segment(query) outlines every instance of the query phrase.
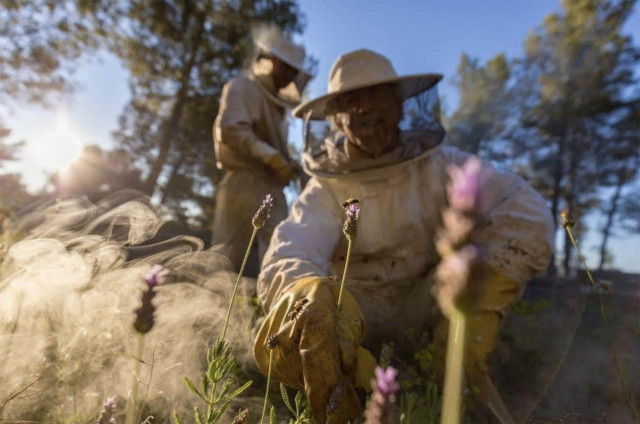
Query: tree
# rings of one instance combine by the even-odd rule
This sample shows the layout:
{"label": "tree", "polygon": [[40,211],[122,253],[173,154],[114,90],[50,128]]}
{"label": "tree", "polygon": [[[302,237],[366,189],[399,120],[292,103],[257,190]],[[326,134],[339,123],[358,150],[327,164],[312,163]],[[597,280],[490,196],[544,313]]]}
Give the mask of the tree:
{"label": "tree", "polygon": [[448,121],[448,132],[451,142],[462,149],[489,159],[503,161],[507,158],[509,150],[505,143],[500,143],[508,124],[508,119],[513,109],[512,96],[508,84],[511,76],[510,65],[503,54],[498,54],[483,67],[479,64],[477,59],[473,59],[464,53],[460,60],[455,78],[452,82],[458,91],[460,99],[456,110]]}
{"label": "tree", "polygon": [[119,3],[119,8],[95,13],[102,27],[112,27],[107,44],[131,72],[131,101],[122,114],[115,136],[120,146],[137,159],[136,165],[145,175],[145,190],[163,201],[180,220],[188,220],[193,225],[210,225],[214,185],[220,178],[213,155],[211,127],[218,110],[218,102],[223,84],[238,72],[251,56],[252,48],[251,31],[252,25],[261,22],[274,24],[286,33],[301,32],[302,24],[299,9],[294,0],[245,0],[225,2],[216,2],[212,0],[137,0]]}
{"label": "tree", "polygon": [[[517,86],[522,87],[521,129],[515,132],[512,138],[520,153],[528,156],[532,183],[542,192],[548,195],[556,225],[560,209],[565,208],[573,219],[579,222],[597,204],[598,166],[608,158],[598,155],[600,143],[606,143],[614,135],[616,117],[636,102],[626,96],[635,82],[633,69],[638,63],[638,50],[621,31],[633,8],[635,0],[604,1],[586,0],[566,1],[562,1],[563,13],[548,15],[543,26],[529,36],[525,44],[526,55],[520,64]],[[563,269],[568,273],[572,254],[572,246],[566,235],[564,245]]]}
{"label": "tree", "polygon": [[[613,192],[608,200],[602,203],[602,210],[605,215],[606,221],[601,229],[602,239],[599,251],[600,255],[599,270],[603,269],[608,256],[607,248],[609,239],[616,224],[615,220],[619,213],[619,209],[624,202],[633,202],[633,196],[624,191],[636,180],[640,166],[640,104],[634,108],[630,108],[612,128],[612,137],[606,142],[602,143],[598,156],[607,158],[601,162],[598,170],[600,177],[599,181],[602,186],[612,188]],[[629,201],[625,199],[629,196]]]}
{"label": "tree", "polygon": [[73,1],[35,0],[5,0],[0,3],[0,101],[4,105],[16,100],[45,103],[52,93],[69,93],[73,87],[70,81],[71,65],[74,61],[97,47],[99,38],[96,28],[89,25],[84,13]]}

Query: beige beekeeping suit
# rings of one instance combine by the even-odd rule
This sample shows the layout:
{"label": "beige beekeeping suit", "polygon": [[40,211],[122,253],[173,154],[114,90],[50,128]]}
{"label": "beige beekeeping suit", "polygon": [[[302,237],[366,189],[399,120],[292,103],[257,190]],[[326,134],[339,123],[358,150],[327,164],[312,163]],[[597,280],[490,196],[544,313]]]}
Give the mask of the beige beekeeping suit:
{"label": "beige beekeeping suit", "polygon": [[213,126],[214,145],[218,167],[227,171],[217,190],[213,240],[213,244],[223,244],[236,270],[240,267],[252,231],[251,218],[267,194],[271,194],[274,199],[271,217],[257,235],[257,257],[252,258],[247,269],[247,275],[256,275],[260,260],[265,251],[274,228],[287,214],[287,206],[282,186],[266,164],[276,153],[288,161],[286,108],[276,97],[273,82],[270,76],[250,74],[237,76],[224,86],[218,115]]}
{"label": "beige beekeeping suit", "polygon": [[[434,243],[435,233],[441,222],[441,212],[446,204],[447,165],[452,164],[461,165],[469,155],[451,147],[442,147],[436,134],[406,133],[401,147],[376,160],[353,161],[348,158],[342,142],[327,142],[327,150],[318,157],[305,156],[305,165],[313,177],[293,206],[290,216],[278,227],[264,259],[263,268],[258,281],[258,294],[264,308],[268,311],[286,289],[304,276],[342,276],[347,244],[340,227],[344,219],[343,200],[352,197],[358,198],[361,209],[358,235],[353,244],[346,287],[360,305],[366,319],[367,333],[363,345],[376,352],[379,342],[401,341],[403,331],[412,331],[415,336],[436,323],[429,321],[439,312],[431,294],[431,274],[439,259]],[[482,189],[482,208],[484,223],[476,232],[476,241],[484,245],[483,260],[504,276],[519,283],[507,296],[495,296],[481,307],[501,314],[535,272],[546,268],[551,254],[553,223],[544,199],[516,174],[496,170],[486,164],[493,174]]]}

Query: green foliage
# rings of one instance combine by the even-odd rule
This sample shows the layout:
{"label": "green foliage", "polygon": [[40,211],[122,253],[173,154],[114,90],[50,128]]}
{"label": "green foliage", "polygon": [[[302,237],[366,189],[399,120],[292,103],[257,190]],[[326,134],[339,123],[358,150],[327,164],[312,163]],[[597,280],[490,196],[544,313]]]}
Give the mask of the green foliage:
{"label": "green foliage", "polygon": [[[230,405],[231,401],[243,393],[252,383],[252,381],[248,381],[233,391],[232,388],[234,382],[230,375],[235,366],[235,359],[232,355],[232,346],[224,340],[218,338],[213,346],[207,351],[207,370],[201,374],[200,388],[197,387],[192,380],[185,376],[184,381],[188,389],[207,404],[206,413],[203,415],[197,407],[194,407],[194,417],[196,422],[200,424],[210,424],[218,422]],[[182,424],[181,419],[174,413],[174,418],[177,424]],[[223,385],[218,389],[219,382]]]}
{"label": "green foliage", "polygon": [[460,98],[457,110],[448,120],[448,134],[452,143],[464,150],[495,160],[506,160],[509,150],[504,141],[500,142],[507,127],[507,121],[514,111],[514,97],[508,85],[511,77],[511,66],[503,54],[498,54],[484,66],[479,65],[478,60],[463,54],[458,65],[457,73],[452,82],[457,87]]}
{"label": "green foliage", "polygon": [[[311,416],[311,410],[302,392],[298,391],[294,398],[294,403],[295,407],[291,404],[286,387],[281,382],[280,387],[281,395],[283,402],[294,418],[289,421],[289,424],[310,424],[313,422]],[[272,406],[271,414],[272,414],[272,422],[275,422],[275,412]]]}

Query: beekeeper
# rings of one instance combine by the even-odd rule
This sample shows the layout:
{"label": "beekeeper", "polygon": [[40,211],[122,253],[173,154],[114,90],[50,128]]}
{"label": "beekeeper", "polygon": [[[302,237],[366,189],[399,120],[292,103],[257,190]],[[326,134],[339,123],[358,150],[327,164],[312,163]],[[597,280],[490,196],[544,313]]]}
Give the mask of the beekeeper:
{"label": "beekeeper", "polygon": [[[378,354],[382,342],[393,342],[400,353],[410,351],[410,338],[430,329],[439,337],[446,339],[446,325],[432,296],[433,270],[440,260],[433,241],[446,203],[447,165],[462,165],[469,156],[453,147],[443,146],[444,130],[400,130],[404,101],[433,88],[442,77],[434,74],[398,76],[388,58],[363,48],[339,57],[330,72],[327,94],[296,107],[293,115],[310,119],[329,119],[337,131],[318,148],[304,153],[305,170],[313,176],[292,208],[290,216],[277,227],[258,279],[258,296],[267,315],[256,336],[254,352],[262,372],[267,372],[269,352],[273,348],[273,378],[306,391],[316,423],[325,423],[327,399],[338,391],[340,409],[329,421],[342,424],[360,415],[362,392],[358,387],[369,388],[374,361],[370,352]],[[502,423],[511,419],[487,376],[487,357],[495,346],[500,320],[534,273],[547,267],[552,253],[553,220],[543,198],[515,174],[498,171],[486,164],[482,165],[493,173],[481,190],[483,219],[474,233],[474,242],[483,246],[483,273],[472,274],[470,284],[482,290],[467,311],[467,340],[464,364],[467,377],[482,390],[480,396]],[[336,315],[337,290],[344,270],[347,242],[340,228],[345,216],[342,202],[348,198],[358,198],[361,211],[357,233],[352,249],[346,283],[347,296],[338,321]]]}
{"label": "beekeeper", "polygon": [[287,204],[282,190],[294,176],[295,165],[290,158],[287,142],[288,124],[287,111],[299,104],[300,94],[311,76],[304,70],[305,52],[303,48],[285,37],[270,35],[257,40],[258,53],[249,71],[238,76],[227,82],[223,88],[219,110],[213,126],[213,137],[217,166],[227,172],[217,189],[212,244],[222,244],[237,272],[240,268],[252,231],[251,218],[267,194],[271,194],[274,199],[271,217],[256,236],[256,242],[245,271],[245,275],[256,277],[260,261],[275,227],[287,214]]}

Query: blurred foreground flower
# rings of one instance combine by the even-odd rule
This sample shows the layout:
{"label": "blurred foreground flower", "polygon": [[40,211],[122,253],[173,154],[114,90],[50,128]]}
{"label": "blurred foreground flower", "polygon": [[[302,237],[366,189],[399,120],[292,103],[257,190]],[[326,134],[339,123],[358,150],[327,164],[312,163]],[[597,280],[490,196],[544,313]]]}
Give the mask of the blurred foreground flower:
{"label": "blurred foreground flower", "polygon": [[442,312],[449,321],[448,343],[446,354],[446,363],[441,422],[448,424],[458,424],[460,415],[465,333],[465,316],[456,306],[456,300],[467,285],[472,266],[479,256],[479,248],[468,241],[481,213],[481,188],[490,175],[482,166],[480,159],[472,155],[461,167],[453,166],[447,168],[451,180],[447,186],[448,208],[442,211],[443,228],[437,233],[436,248],[442,258],[436,270],[436,282],[432,289]]}
{"label": "blurred foreground flower", "polygon": [[104,404],[99,417],[95,424],[111,424],[116,422],[113,415],[115,411],[115,406],[116,394],[112,397],[108,398]]}
{"label": "blurred foreground flower", "polygon": [[375,372],[376,378],[372,380],[373,393],[369,401],[365,415],[366,419],[365,424],[389,424],[398,423],[395,414],[395,395],[399,389],[399,384],[395,381],[398,371],[394,368],[390,366],[384,369],[377,365]]}

